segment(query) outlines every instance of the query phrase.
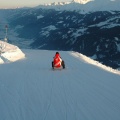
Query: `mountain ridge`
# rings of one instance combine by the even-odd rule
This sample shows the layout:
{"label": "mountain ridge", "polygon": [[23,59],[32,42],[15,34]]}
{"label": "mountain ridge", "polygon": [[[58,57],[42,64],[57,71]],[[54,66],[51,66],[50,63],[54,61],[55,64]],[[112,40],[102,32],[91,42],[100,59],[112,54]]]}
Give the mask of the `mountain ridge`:
{"label": "mountain ridge", "polygon": [[[120,37],[119,33],[120,27],[120,11],[115,10],[101,11],[100,7],[99,6],[99,11],[91,12],[80,11],[72,10],[74,11],[64,10],[65,9],[60,10],[41,8],[37,7],[39,8],[25,9],[18,9],[8,14],[11,14],[8,19],[10,26],[11,30],[17,32],[17,37],[21,38],[23,39],[19,39],[15,40],[16,38],[11,37],[9,40],[10,42],[18,45],[22,47],[28,47],[33,49],[64,50],[71,50],[79,52],[101,62],[101,63],[119,70],[120,64],[120,59],[119,61],[120,51]],[[87,5],[91,5],[94,3],[99,3],[100,1],[95,2],[91,1],[92,2],[87,3]],[[120,1],[108,1],[107,4],[108,2],[115,3]],[[98,4],[103,6],[101,0],[101,4]],[[90,7],[93,8],[96,4],[93,6]],[[76,6],[72,6],[73,9]],[[80,5],[82,4],[78,4],[76,5]]]}
{"label": "mountain ridge", "polygon": [[55,2],[47,4],[43,4],[46,6],[53,6],[60,5],[64,5],[68,4],[73,3],[85,4],[93,0],[71,0],[73,1],[65,2]]}
{"label": "mountain ridge", "polygon": [[74,0],[70,2],[57,2],[59,3],[55,2],[50,4],[40,5],[35,8],[39,8],[52,9],[54,9],[58,11],[62,11],[66,10],[69,11],[73,11],[75,10],[80,12],[84,14],[89,12],[102,11],[107,11],[116,10],[120,10],[120,1],[118,0],[101,0],[103,1],[97,0],[89,0],[85,1],[79,0]]}

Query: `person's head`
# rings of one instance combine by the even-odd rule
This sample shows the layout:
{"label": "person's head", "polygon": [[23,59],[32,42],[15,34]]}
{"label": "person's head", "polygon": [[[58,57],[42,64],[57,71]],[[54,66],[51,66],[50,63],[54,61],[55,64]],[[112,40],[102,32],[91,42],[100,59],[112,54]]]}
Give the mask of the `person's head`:
{"label": "person's head", "polygon": [[59,56],[60,58],[60,56],[59,52],[56,52],[55,56],[58,57]]}
{"label": "person's head", "polygon": [[56,54],[59,54],[59,52],[56,52]]}

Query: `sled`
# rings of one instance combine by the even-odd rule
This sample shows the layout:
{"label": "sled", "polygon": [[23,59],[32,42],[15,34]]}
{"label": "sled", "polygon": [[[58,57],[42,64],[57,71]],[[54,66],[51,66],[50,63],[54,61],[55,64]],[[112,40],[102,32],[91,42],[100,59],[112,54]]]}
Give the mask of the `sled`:
{"label": "sled", "polygon": [[65,63],[66,62],[62,61],[60,66],[54,66],[54,62],[52,60],[52,68],[56,70],[66,69],[65,68]]}

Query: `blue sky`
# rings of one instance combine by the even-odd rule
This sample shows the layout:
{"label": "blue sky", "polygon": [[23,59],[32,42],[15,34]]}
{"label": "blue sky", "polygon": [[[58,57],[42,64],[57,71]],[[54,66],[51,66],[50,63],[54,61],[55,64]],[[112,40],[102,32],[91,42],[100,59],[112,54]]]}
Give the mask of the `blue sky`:
{"label": "blue sky", "polygon": [[23,6],[21,7],[26,6],[36,6],[41,4],[55,2],[59,2],[57,1],[61,2],[64,1],[62,2],[68,1],[72,1],[70,0],[0,0],[0,8],[10,8],[19,7]]}

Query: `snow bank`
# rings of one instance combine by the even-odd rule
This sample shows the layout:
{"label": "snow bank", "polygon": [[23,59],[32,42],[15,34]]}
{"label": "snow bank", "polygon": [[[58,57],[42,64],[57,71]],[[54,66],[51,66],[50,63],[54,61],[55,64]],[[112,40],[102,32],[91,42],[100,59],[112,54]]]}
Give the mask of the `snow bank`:
{"label": "snow bank", "polygon": [[4,62],[0,57],[0,63],[4,63]]}
{"label": "snow bank", "polygon": [[118,74],[120,75],[120,71],[118,70],[116,70],[110,67],[104,65],[100,63],[99,62],[92,59],[84,55],[77,52],[71,52],[71,56],[72,55],[80,59],[80,60],[84,60],[83,61],[96,66],[100,68],[113,73]]}
{"label": "snow bank", "polygon": [[25,58],[25,54],[16,46],[10,44],[2,41],[0,41],[0,64],[8,62],[12,62]]}

